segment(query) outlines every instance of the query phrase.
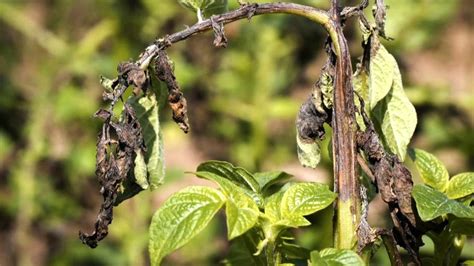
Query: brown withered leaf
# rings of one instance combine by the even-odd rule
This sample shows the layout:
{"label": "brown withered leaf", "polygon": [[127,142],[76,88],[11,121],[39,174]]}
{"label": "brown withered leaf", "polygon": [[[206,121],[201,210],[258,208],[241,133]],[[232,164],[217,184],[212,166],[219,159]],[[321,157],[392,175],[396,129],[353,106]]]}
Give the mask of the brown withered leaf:
{"label": "brown withered leaf", "polygon": [[210,20],[211,20],[212,27],[214,34],[214,39],[213,44],[217,47],[219,48],[222,47],[226,48],[227,46],[228,41],[225,35],[223,23],[218,23],[214,20],[214,16],[211,16]]}
{"label": "brown withered leaf", "polygon": [[170,63],[170,60],[164,50],[160,50],[157,54],[155,61],[155,74],[158,79],[164,82],[167,86],[169,95],[168,96],[168,102],[172,110],[173,114],[173,119],[186,134],[189,130],[189,122],[187,114],[187,102],[180,89],[176,80],[173,69]]}

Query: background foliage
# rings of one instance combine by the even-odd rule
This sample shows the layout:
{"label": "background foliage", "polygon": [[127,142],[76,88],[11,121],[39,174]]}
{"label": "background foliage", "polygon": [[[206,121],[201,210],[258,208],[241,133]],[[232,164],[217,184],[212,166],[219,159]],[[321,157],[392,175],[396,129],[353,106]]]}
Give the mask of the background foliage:
{"label": "background foliage", "polygon": [[[95,142],[100,123],[91,116],[100,107],[102,89],[99,83],[99,75],[114,76],[118,62],[133,58],[155,38],[181,29],[195,22],[195,17],[179,6],[175,0],[146,0],[134,1],[94,0],[75,1],[67,0],[2,0],[0,4],[0,236],[0,265],[146,265],[148,227],[152,214],[168,195],[189,184],[202,184],[206,181],[184,174],[206,159],[229,160],[252,171],[269,170],[286,170],[302,180],[322,181],[331,184],[331,172],[327,152],[324,147],[322,164],[316,171],[300,168],[296,158],[294,121],[299,105],[307,96],[324,60],[323,46],[326,34],[322,29],[303,19],[283,15],[253,18],[250,23],[243,21],[225,27],[230,47],[218,50],[212,47],[212,33],[198,37],[170,48],[170,56],[176,63],[176,74],[188,99],[192,131],[186,136],[169,120],[170,114],[162,114],[165,144],[166,174],[165,184],[154,193],[145,192],[117,208],[109,238],[94,251],[81,244],[77,236],[78,229],[87,229],[94,220],[100,200],[94,174]],[[412,144],[435,154],[446,166],[451,175],[474,170],[474,64],[472,60],[473,8],[469,0],[444,1],[438,0],[391,0],[386,32],[396,40],[385,44],[399,61],[407,93],[417,109],[419,123]],[[171,265],[195,263],[205,265],[219,262],[229,247],[218,235],[225,236],[225,218],[221,215],[189,245],[166,258],[164,263]],[[309,217],[315,220],[314,226],[296,232],[300,244],[310,249],[322,249],[331,245],[330,210]],[[351,20],[346,29],[354,58],[360,56],[360,38]],[[378,208],[377,199],[371,204],[371,220],[376,226],[385,224],[385,210]],[[296,1],[326,8],[328,1],[322,0]],[[464,256],[473,258],[472,248],[466,247]],[[237,1],[231,1],[231,7],[237,7]],[[379,259],[387,259],[381,253]]]}

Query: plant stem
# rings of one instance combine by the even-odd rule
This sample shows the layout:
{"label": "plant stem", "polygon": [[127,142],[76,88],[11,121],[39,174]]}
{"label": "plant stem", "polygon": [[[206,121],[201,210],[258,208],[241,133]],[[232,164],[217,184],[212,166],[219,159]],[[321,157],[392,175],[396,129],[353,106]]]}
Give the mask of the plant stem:
{"label": "plant stem", "polygon": [[343,34],[337,6],[337,0],[333,0],[331,11],[331,20],[336,33],[337,38],[332,40],[338,44],[334,46],[336,50],[338,46],[340,50],[337,54],[333,108],[333,119],[332,123],[333,133],[333,140],[334,184],[335,190],[338,194],[338,198],[336,203],[334,231],[334,243],[336,248],[341,249],[353,249],[357,243],[357,231],[360,220],[361,207],[360,206],[360,193],[358,176],[356,174],[356,160],[355,137],[356,128],[355,121],[355,111],[352,82],[351,80],[352,72],[350,57],[347,42]]}

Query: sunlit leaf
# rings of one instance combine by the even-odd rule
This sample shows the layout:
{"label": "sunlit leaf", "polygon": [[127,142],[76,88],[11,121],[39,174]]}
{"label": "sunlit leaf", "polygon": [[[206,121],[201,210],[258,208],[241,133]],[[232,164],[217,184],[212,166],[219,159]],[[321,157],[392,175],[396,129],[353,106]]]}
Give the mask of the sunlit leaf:
{"label": "sunlit leaf", "polygon": [[202,15],[203,15],[208,18],[213,15],[215,14],[219,14],[225,12],[227,9],[227,0],[178,0],[179,3],[185,7],[198,14],[199,21],[203,19]]}
{"label": "sunlit leaf", "polygon": [[373,115],[378,124],[378,126],[381,130],[386,146],[392,153],[397,155],[400,160],[403,161],[405,157],[407,148],[415,129],[417,122],[417,115],[414,107],[407,97],[404,91],[400,72],[397,66],[393,73],[393,84],[387,95],[377,103],[373,110]]}
{"label": "sunlit leaf", "polygon": [[313,251],[310,253],[311,261],[311,266],[362,266],[366,265],[362,259],[357,254],[357,253],[351,250],[340,250],[332,248],[328,248],[321,251]]}
{"label": "sunlit leaf", "polygon": [[474,219],[474,208],[466,206],[459,202],[448,198],[445,194],[425,185],[414,185],[412,192],[413,197],[415,200],[417,209],[421,219],[424,221],[429,221],[434,219],[442,215],[448,214],[452,214],[460,218],[469,218]]}
{"label": "sunlit leaf", "polygon": [[470,195],[474,193],[474,172],[465,172],[467,173],[463,173],[456,175],[450,179],[446,190],[446,194],[449,198],[454,199],[461,198]]}
{"label": "sunlit leaf", "polygon": [[165,173],[163,145],[162,134],[160,128],[158,112],[158,104],[156,97],[153,93],[150,93],[142,97],[134,97],[129,100],[129,102],[134,109],[141,126],[146,148],[145,162],[146,162],[148,174],[148,181],[152,190],[155,189],[163,183]]}
{"label": "sunlit leaf", "polygon": [[[410,149],[409,154],[410,158],[414,161],[417,168],[424,183],[442,192],[444,191],[448,185],[449,178],[449,174],[446,168],[443,163],[438,160],[435,156],[427,152],[420,149]],[[459,181],[453,181],[457,183]]]}
{"label": "sunlit leaf", "polygon": [[308,215],[325,208],[335,200],[336,194],[329,190],[328,186],[324,184],[307,182],[303,183],[297,183],[288,188],[288,190],[284,193],[281,204],[281,210],[282,216],[287,216],[298,215],[303,216]]}
{"label": "sunlit leaf", "polygon": [[259,210],[257,205],[244,189],[225,178],[210,172],[201,171],[196,173],[197,176],[214,181],[218,183],[223,193],[227,197],[226,204],[226,217],[228,232],[228,239],[230,240],[243,234],[255,225],[259,216]]}
{"label": "sunlit leaf", "polygon": [[397,75],[395,71],[398,67],[396,62],[394,58],[376,38],[372,38],[372,45],[369,69],[369,83],[366,102],[369,108],[372,109],[376,106],[377,103],[386,96],[392,87],[392,84]]}
{"label": "sunlit leaf", "polygon": [[207,161],[201,164],[197,167],[197,171],[201,171],[210,172],[230,180],[242,188],[256,192],[260,191],[260,186],[253,176],[246,170],[244,168],[238,167],[233,166],[231,163],[222,161],[217,161],[211,160],[213,161]]}
{"label": "sunlit leaf", "polygon": [[184,245],[205,228],[210,221],[225,202],[225,196],[217,190],[209,187],[192,186],[184,189],[172,195],[157,211],[153,216],[150,227],[150,233],[149,250],[152,265],[159,265],[163,257]]}

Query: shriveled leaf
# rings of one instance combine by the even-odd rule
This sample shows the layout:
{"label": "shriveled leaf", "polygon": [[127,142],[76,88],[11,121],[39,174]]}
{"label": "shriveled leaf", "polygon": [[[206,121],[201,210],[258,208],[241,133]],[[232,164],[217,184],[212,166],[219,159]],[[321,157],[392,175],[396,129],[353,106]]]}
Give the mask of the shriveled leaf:
{"label": "shriveled leaf", "polygon": [[197,171],[201,171],[210,172],[225,178],[233,182],[242,188],[256,192],[259,192],[260,188],[259,184],[255,179],[248,171],[243,168],[233,166],[231,163],[222,161],[216,161],[207,161],[202,163],[198,166]]}
{"label": "shriveled leaf", "polygon": [[249,196],[247,191],[232,182],[231,181],[213,173],[201,171],[196,173],[197,176],[217,182],[227,198],[226,205],[226,217],[228,232],[228,239],[230,240],[243,234],[255,225],[259,216],[259,210],[257,205],[254,201],[252,197]]}
{"label": "shriveled leaf", "polygon": [[311,141],[311,142],[303,140],[299,135],[298,130],[297,132],[297,149],[298,159],[301,164],[305,167],[316,168],[316,167],[319,163],[321,159],[321,156],[320,141],[316,140],[317,141]]}
{"label": "shriveled leaf", "polygon": [[329,190],[328,186],[324,184],[306,182],[304,183],[297,183],[288,188],[288,190],[284,193],[281,204],[281,210],[282,216],[293,216],[297,215],[302,216],[308,215],[323,209],[333,202],[336,197],[335,193]]}
{"label": "shriveled leaf", "polygon": [[134,196],[144,190],[141,186],[137,184],[135,177],[130,174],[131,175],[128,175],[126,179],[122,182],[121,187],[116,198],[114,202],[114,206],[117,206],[122,202]]}
{"label": "shriveled leaf", "polygon": [[279,171],[272,171],[270,172],[260,172],[254,173],[254,176],[257,182],[259,183],[260,189],[263,192],[267,190],[268,188],[274,184],[284,182],[288,180],[293,177],[293,176],[285,172]]}
{"label": "shriveled leaf", "polygon": [[458,219],[450,219],[450,226],[451,230],[455,233],[462,234],[470,236],[474,236],[474,219],[462,219],[456,218]]}
{"label": "shriveled leaf", "polygon": [[446,168],[443,163],[438,160],[435,156],[427,152],[420,149],[410,149],[409,154],[410,158],[414,161],[417,168],[424,183],[442,192],[445,191],[448,184],[449,178],[449,174]]}
{"label": "shriveled leaf", "polygon": [[377,104],[373,109],[373,113],[375,120],[378,124],[378,128],[380,128],[387,148],[394,154],[396,154],[402,162],[405,158],[407,147],[415,130],[417,122],[417,116],[416,111],[413,105],[409,100],[404,91],[400,72],[397,66],[393,73],[394,77],[392,86],[387,95],[381,100]]}
{"label": "shriveled leaf", "polygon": [[365,264],[363,260],[359,256],[357,253],[351,250],[340,250],[332,248],[328,248],[321,251],[313,251],[310,253],[311,261],[311,265],[314,266],[364,266]]}
{"label": "shriveled leaf", "polygon": [[466,206],[459,202],[448,198],[445,194],[425,185],[414,185],[412,192],[413,197],[415,200],[417,209],[421,219],[424,221],[429,221],[446,214],[452,214],[460,218],[469,218],[474,219],[474,208]]}
{"label": "shriveled leaf", "polygon": [[155,94],[150,93],[142,97],[132,97],[129,101],[136,113],[138,119],[142,128],[146,149],[147,149],[145,159],[148,175],[148,182],[152,191],[162,184],[165,175],[164,156],[162,134],[160,129],[158,109],[158,103]]}
{"label": "shriveled leaf", "polygon": [[470,195],[474,193],[474,172],[465,172],[467,173],[463,173],[456,175],[450,179],[446,190],[446,194],[449,198],[454,199],[461,198]]}
{"label": "shriveled leaf", "polygon": [[192,186],[184,189],[172,195],[160,208],[153,216],[150,227],[150,231],[149,252],[152,265],[159,265],[163,257],[184,245],[205,228],[210,221],[225,202],[225,196],[217,190],[210,187]]}
{"label": "shriveled leaf", "polygon": [[395,71],[398,67],[395,59],[376,38],[372,38],[372,45],[370,62],[369,69],[369,85],[366,102],[369,108],[373,109],[379,101],[383,99],[389,92],[392,87],[392,84],[397,75]]}
{"label": "shriveled leaf", "polygon": [[137,150],[139,151],[136,151],[136,156],[134,162],[134,170],[135,182],[143,189],[147,189],[149,185],[147,177],[147,167],[145,161],[145,159],[141,150]]}
{"label": "shriveled leaf", "polygon": [[103,76],[100,76],[100,82],[104,89],[108,92],[113,92],[114,88],[113,89],[113,84],[118,80],[114,79],[112,80],[107,78]]}

